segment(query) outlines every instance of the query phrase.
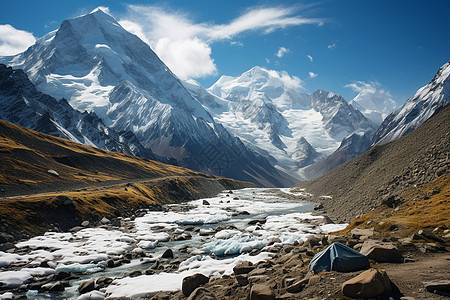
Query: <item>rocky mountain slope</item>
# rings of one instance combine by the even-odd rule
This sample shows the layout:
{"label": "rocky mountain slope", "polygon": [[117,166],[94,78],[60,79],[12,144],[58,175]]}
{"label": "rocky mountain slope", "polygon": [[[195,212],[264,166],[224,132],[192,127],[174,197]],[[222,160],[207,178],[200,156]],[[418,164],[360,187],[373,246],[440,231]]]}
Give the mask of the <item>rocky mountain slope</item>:
{"label": "rocky mountain slope", "polygon": [[[266,157],[283,170],[300,179],[306,179],[304,168],[319,161],[337,149],[342,139],[357,131],[375,130],[375,124],[347,102],[343,97],[321,90],[311,94],[302,93],[299,84],[295,78],[283,73],[259,67],[255,67],[237,77],[223,76],[212,86],[207,91],[193,81],[183,83],[194,97],[209,111],[216,121],[222,123],[228,129],[242,139],[246,145],[253,146],[255,151]],[[305,143],[310,146],[305,147]]]}
{"label": "rocky mountain slope", "polygon": [[[111,216],[115,213],[128,214],[134,209],[165,202],[179,202],[207,196],[213,196],[224,189],[250,187],[254,184],[208,175],[194,171],[146,159],[84,145],[31,130],[0,120],[0,189],[1,205],[0,214],[0,228],[2,232],[16,231],[42,232],[53,222],[57,222],[66,230],[77,224],[82,217],[89,220],[98,220],[105,216]],[[63,203],[69,196],[73,201],[66,205]]]}
{"label": "rocky mountain slope", "polygon": [[389,115],[383,122],[373,137],[373,144],[380,144],[395,140],[413,130],[422,124],[432,115],[443,106],[450,101],[450,61],[441,67],[435,76],[428,84],[417,91],[412,97],[407,100],[403,106]]}
{"label": "rocky mountain slope", "polygon": [[25,73],[21,70],[15,70],[0,63],[0,119],[12,122],[19,125],[58,137],[65,138],[80,143],[112,151],[120,152],[137,156],[154,159],[156,158],[149,149],[145,149],[132,132],[128,131],[123,131],[119,132],[107,127],[97,115],[93,112],[86,112],[82,113],[72,108],[70,104],[64,99],[58,101],[54,98],[48,95],[38,92]]}
{"label": "rocky mountain slope", "polygon": [[327,213],[336,219],[349,221],[364,213],[368,213],[382,203],[390,207],[395,207],[402,203],[401,195],[407,191],[428,184],[446,176],[445,184],[449,185],[448,176],[450,161],[449,151],[450,139],[450,106],[446,104],[444,108],[438,109],[432,117],[415,130],[395,141],[385,144],[376,146],[370,149],[365,153],[335,168],[323,176],[311,181],[299,184],[299,186],[316,195],[328,195],[333,197],[319,199],[323,204]]}
{"label": "rocky mountain slope", "polygon": [[158,155],[175,159],[179,165],[206,172],[256,182],[265,186],[286,186],[294,183],[294,179],[273,167],[267,159],[250,150],[237,138],[233,136],[220,124],[215,122],[211,116],[196,99],[191,96],[178,79],[146,44],[136,36],[123,29],[116,20],[99,9],[89,14],[62,22],[59,29],[49,33],[40,39],[25,52],[13,57],[5,57],[0,60],[13,67],[23,68],[38,91],[46,93],[58,99],[64,98],[76,109],[82,111],[94,111],[107,126],[117,131],[130,131],[134,133],[141,144]]}

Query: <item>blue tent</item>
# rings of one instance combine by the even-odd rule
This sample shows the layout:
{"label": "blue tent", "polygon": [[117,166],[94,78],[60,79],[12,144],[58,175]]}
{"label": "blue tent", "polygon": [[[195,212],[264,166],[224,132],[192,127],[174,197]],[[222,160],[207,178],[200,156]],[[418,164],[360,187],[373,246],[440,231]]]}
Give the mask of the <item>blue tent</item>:
{"label": "blue tent", "polygon": [[327,247],[322,251],[316,254],[311,261],[309,267],[309,272],[332,271],[345,272],[349,272],[361,270],[370,267],[369,259],[364,255],[342,244],[338,243],[333,243]]}

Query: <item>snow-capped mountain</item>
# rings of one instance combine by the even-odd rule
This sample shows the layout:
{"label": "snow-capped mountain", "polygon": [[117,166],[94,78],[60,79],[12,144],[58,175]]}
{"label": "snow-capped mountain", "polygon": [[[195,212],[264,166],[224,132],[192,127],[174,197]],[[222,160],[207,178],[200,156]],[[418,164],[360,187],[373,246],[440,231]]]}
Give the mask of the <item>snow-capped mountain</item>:
{"label": "snow-capped mountain", "polygon": [[356,131],[374,130],[375,124],[369,120],[356,109],[348,104],[341,96],[319,90],[311,95],[301,92],[299,79],[280,72],[269,70],[259,67],[255,67],[237,77],[223,76],[207,90],[203,89],[200,85],[192,81],[184,82],[185,86],[196,99],[205,106],[215,120],[223,124],[228,129],[241,138],[245,144],[269,159],[280,168],[300,179],[307,179],[303,171],[304,167],[315,163],[338,148],[342,139]]}
{"label": "snow-capped mountain", "polygon": [[54,98],[48,95],[38,92],[25,73],[21,70],[15,70],[0,63],[0,118],[7,121],[35,130],[81,143],[112,151],[120,152],[132,155],[155,159],[155,157],[149,149],[145,149],[132,133],[126,131],[118,132],[112,129],[108,128],[96,114],[92,112],[86,112],[82,113],[72,108],[65,99],[58,101]]}
{"label": "snow-capped mountain", "polygon": [[385,118],[398,107],[395,101],[391,97],[390,93],[386,92],[383,90],[378,90],[374,87],[370,87],[359,92],[357,96],[352,100],[348,103],[353,106],[361,112],[368,118],[378,125],[382,123]]}
{"label": "snow-capped mountain", "polygon": [[425,86],[420,89],[410,98],[406,101],[404,105],[389,115],[383,122],[375,134],[372,141],[372,145],[386,143],[395,140],[417,128],[422,124],[450,100],[450,61],[441,67],[432,80]]}
{"label": "snow-capped mountain", "polygon": [[143,145],[157,155],[176,159],[179,165],[205,172],[256,182],[265,186],[286,186],[294,183],[294,179],[274,168],[267,159],[250,150],[237,138],[231,135],[221,124],[217,123],[198,101],[187,91],[176,76],[171,72],[146,43],[127,31],[113,18],[99,9],[89,14],[62,22],[59,29],[49,33],[40,39],[25,52],[14,57],[7,57],[0,60],[14,67],[23,68],[38,90],[57,98],[65,98],[75,109],[94,111],[106,125],[117,131],[131,130]]}

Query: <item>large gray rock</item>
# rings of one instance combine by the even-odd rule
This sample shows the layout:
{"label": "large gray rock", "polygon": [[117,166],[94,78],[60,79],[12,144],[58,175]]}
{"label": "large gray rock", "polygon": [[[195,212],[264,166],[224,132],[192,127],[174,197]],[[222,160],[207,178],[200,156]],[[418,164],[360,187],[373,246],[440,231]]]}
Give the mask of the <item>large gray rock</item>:
{"label": "large gray rock", "polygon": [[370,299],[388,293],[392,292],[392,287],[391,282],[388,276],[384,270],[370,269],[357,276],[343,283],[342,288],[342,292],[346,297],[355,298]]}
{"label": "large gray rock", "polygon": [[373,240],[367,240],[362,245],[360,253],[365,255],[369,258],[379,262],[402,263],[404,259],[400,251],[391,243],[382,242]]}
{"label": "large gray rock", "polygon": [[203,285],[209,282],[209,278],[202,274],[198,273],[193,275],[185,277],[183,280],[182,285],[182,290],[183,294],[187,297],[189,297],[193,291],[202,285]]}

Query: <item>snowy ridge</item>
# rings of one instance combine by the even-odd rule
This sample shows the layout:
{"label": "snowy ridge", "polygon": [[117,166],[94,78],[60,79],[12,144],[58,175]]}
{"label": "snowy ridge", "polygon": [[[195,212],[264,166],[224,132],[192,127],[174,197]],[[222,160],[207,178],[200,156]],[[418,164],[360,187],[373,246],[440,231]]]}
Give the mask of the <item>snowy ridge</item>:
{"label": "snowy ridge", "polygon": [[144,148],[136,139],[134,135],[130,132],[123,131],[119,133],[109,128],[99,119],[95,113],[90,113],[86,112],[82,113],[73,109],[64,98],[59,101],[45,94],[38,92],[22,70],[15,70],[0,64],[0,115],[2,119],[28,128],[55,136],[65,138],[80,143],[112,151],[115,151],[154,159],[155,157],[149,150]]}
{"label": "snowy ridge", "polygon": [[244,143],[267,158],[278,167],[301,180],[308,179],[302,169],[318,161],[338,148],[342,139],[356,131],[374,130],[375,125],[357,110],[351,106],[340,96],[320,90],[311,95],[301,92],[301,82],[298,78],[290,76],[286,73],[269,70],[259,67],[255,67],[237,77],[223,76],[212,86],[207,91],[193,81],[183,83],[190,92],[210,113],[216,120],[242,139]]}
{"label": "snowy ridge", "polygon": [[200,171],[254,182],[266,186],[288,186],[296,182],[292,177],[274,168],[268,160],[248,148],[237,138],[228,133],[227,129],[217,123],[199,101],[193,98],[180,81],[164,64],[146,43],[124,29],[115,19],[98,9],[89,14],[62,22],[59,29],[48,34],[39,40],[25,52],[14,57],[6,57],[0,60],[19,68],[23,68],[39,91],[44,92],[58,99],[65,98],[75,109],[93,111],[105,125],[117,131],[132,131],[143,146],[159,156],[176,159],[179,165]]}
{"label": "snowy ridge", "polygon": [[417,128],[435,113],[439,109],[449,102],[450,98],[450,61],[441,67],[432,80],[425,86],[420,89],[410,98],[406,101],[404,105],[392,113],[386,118],[377,131],[373,139],[372,144],[383,144],[395,140]]}

